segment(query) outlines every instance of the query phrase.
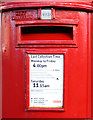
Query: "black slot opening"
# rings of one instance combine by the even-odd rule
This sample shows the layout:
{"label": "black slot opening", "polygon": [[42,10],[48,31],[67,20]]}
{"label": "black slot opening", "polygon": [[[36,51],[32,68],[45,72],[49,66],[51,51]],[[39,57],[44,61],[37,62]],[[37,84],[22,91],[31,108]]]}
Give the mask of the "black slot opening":
{"label": "black slot opening", "polygon": [[73,40],[73,27],[58,26],[32,26],[28,27],[21,27],[21,40]]}

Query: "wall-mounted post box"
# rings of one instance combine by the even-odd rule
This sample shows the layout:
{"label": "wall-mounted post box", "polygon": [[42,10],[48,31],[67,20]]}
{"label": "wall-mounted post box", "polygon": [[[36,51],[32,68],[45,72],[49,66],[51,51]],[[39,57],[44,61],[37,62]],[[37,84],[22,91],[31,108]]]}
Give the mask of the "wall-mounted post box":
{"label": "wall-mounted post box", "polygon": [[91,61],[92,53],[91,30],[93,29],[91,20],[92,16],[92,6],[90,2],[67,2],[62,2],[27,2],[21,3],[17,2],[13,3],[8,3],[1,6],[2,12],[2,74],[2,118],[91,118],[92,113],[91,112],[92,108],[91,99],[92,80],[91,73]]}

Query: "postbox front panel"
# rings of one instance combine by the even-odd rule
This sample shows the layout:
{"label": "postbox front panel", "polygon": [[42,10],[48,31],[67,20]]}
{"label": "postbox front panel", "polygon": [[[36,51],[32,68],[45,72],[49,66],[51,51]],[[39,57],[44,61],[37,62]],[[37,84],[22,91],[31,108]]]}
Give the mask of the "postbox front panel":
{"label": "postbox front panel", "polygon": [[3,118],[88,118],[90,114],[88,110],[89,106],[89,98],[87,97],[89,93],[88,72],[88,64],[89,60],[88,53],[88,39],[87,35],[88,29],[88,14],[85,12],[68,10],[60,9],[55,9],[55,14],[53,18],[52,13],[53,9],[48,9],[47,13],[49,14],[49,17],[45,16],[41,16],[38,17],[40,9],[43,15],[45,14],[44,9],[39,8],[39,9],[35,8],[36,9],[29,9],[9,11],[2,14],[2,34],[3,32],[2,39],[3,39],[2,44],[2,49],[3,79]]}

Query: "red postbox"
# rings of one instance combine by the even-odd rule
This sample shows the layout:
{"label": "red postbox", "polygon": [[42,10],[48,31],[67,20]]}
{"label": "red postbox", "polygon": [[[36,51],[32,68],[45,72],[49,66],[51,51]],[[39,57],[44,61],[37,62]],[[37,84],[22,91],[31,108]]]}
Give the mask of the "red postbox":
{"label": "red postbox", "polygon": [[8,3],[1,6],[2,12],[2,118],[91,118],[92,113],[91,112],[92,109],[91,98],[92,79],[91,74],[91,54],[92,50],[91,34],[92,26],[91,28],[92,9],[93,11],[91,2],[67,2],[29,2],[28,3],[24,2],[20,3],[18,2],[12,3]]}

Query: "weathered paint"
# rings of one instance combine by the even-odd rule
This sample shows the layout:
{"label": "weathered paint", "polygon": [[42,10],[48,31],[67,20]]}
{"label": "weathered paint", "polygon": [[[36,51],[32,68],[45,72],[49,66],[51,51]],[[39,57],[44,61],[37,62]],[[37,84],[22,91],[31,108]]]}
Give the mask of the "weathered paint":
{"label": "weathered paint", "polygon": [[[2,90],[3,98],[3,111],[2,109],[3,118],[91,118],[91,69],[90,71],[91,63],[91,15],[90,11],[92,11],[92,7],[90,2],[86,3],[87,2],[71,2],[67,3],[63,2],[45,3],[9,3],[0,7],[3,11],[2,16],[2,68],[2,73],[3,79],[2,77],[3,91]],[[59,113],[60,109],[56,108],[55,110],[47,108],[46,109],[42,108],[42,109],[38,108],[31,110],[27,111],[27,103],[26,94],[27,90],[26,83],[28,78],[27,76],[29,66],[27,66],[26,59],[26,53],[39,54],[60,54],[65,53],[64,76],[64,110]],[[22,27],[26,27],[28,26],[50,26],[73,27],[73,40],[64,40],[59,42],[48,39],[44,41],[40,40],[36,40],[31,42],[31,40],[23,40],[20,38],[21,34],[20,29]],[[55,9],[55,17],[51,20],[40,20],[37,14],[39,9],[42,9],[42,7],[51,7]],[[30,7],[34,9],[35,6],[35,13],[32,18],[27,19],[27,17],[20,18],[21,14],[20,13],[22,7],[26,11],[30,10]],[[16,11],[18,14],[14,18]],[[57,39],[57,37],[53,39]]]}
{"label": "weathered paint", "polygon": [[0,120],[2,117],[2,54],[1,41],[1,10],[0,12]]}

